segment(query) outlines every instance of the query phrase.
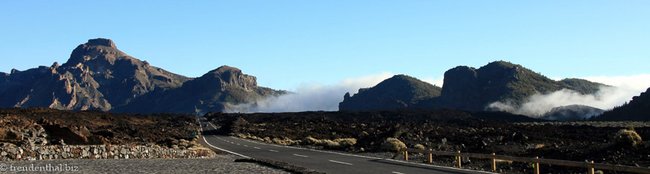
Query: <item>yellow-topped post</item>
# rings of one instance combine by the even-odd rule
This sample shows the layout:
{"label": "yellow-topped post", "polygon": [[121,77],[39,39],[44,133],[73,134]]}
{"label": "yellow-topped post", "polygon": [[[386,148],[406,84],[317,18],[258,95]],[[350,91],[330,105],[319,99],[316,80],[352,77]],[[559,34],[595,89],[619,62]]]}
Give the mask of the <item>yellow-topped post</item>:
{"label": "yellow-topped post", "polygon": [[534,173],[536,174],[540,174],[540,170],[539,157],[536,156],[535,158],[534,167]]}
{"label": "yellow-topped post", "polygon": [[494,153],[492,153],[492,163],[491,168],[492,166],[492,172],[496,172],[496,154]]}
{"label": "yellow-topped post", "polygon": [[404,149],[404,160],[407,161],[408,161],[408,150],[406,149]]}
{"label": "yellow-topped post", "polygon": [[457,160],[457,167],[459,168],[463,167],[462,166],[461,151],[457,151],[456,162]]}

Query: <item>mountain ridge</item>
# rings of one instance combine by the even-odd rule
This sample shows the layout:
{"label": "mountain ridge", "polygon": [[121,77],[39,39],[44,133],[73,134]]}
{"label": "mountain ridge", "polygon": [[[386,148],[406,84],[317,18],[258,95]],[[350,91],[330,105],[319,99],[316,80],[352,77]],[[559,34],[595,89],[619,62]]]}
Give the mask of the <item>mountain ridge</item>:
{"label": "mountain ridge", "polygon": [[[11,74],[0,73],[0,99],[0,107],[45,107],[64,110],[86,110],[119,111],[114,108],[126,108],[134,101],[143,96],[162,95],[168,91],[182,87],[186,82],[200,78],[190,78],[170,72],[158,67],[152,66],[147,62],[131,56],[119,50],[113,40],[102,38],[95,38],[77,46],[72,52],[69,59],[61,65],[55,62],[51,67],[41,66],[23,71],[12,70]],[[235,75],[228,77],[228,84],[238,84],[232,88],[247,88],[244,93],[256,92],[256,77],[243,74],[240,69]],[[138,105],[144,108],[150,108],[152,104],[146,105]],[[274,92],[269,92],[258,95],[275,94]],[[214,78],[202,82],[210,83]],[[264,88],[268,91],[276,91],[269,88]],[[249,101],[246,99],[238,99],[238,101]],[[216,110],[207,106],[209,111]],[[229,67],[233,71],[237,68]]]}
{"label": "mountain ridge", "polygon": [[[435,95],[430,95],[428,98],[407,104],[402,101],[402,105],[385,108],[373,107],[365,106],[382,100],[382,94],[378,92],[366,92],[369,91],[383,91],[377,89],[380,85],[373,87],[359,90],[359,92],[351,97],[349,93],[344,96],[344,100],[339,105],[339,109],[345,111],[370,111],[404,109],[417,109],[421,110],[442,109],[456,109],[474,112],[490,110],[501,110],[498,108],[489,108],[490,104],[496,102],[500,102],[512,104],[516,107],[524,103],[527,98],[535,94],[545,94],[557,91],[563,89],[568,89],[576,91],[582,94],[592,94],[598,91],[600,87],[605,85],[581,79],[569,78],[558,81],[553,80],[520,65],[504,61],[493,61],[477,69],[469,66],[458,66],[450,69],[444,73],[443,85]],[[407,81],[396,81],[387,79],[379,84],[392,81],[392,86],[408,86],[401,89],[424,89],[416,87]],[[389,97],[390,101],[400,103],[397,101],[410,100],[409,96],[406,95],[402,96],[393,96]],[[411,80],[432,85],[413,78],[416,80]],[[391,90],[400,90],[395,87]],[[364,97],[354,97],[360,95]]]}

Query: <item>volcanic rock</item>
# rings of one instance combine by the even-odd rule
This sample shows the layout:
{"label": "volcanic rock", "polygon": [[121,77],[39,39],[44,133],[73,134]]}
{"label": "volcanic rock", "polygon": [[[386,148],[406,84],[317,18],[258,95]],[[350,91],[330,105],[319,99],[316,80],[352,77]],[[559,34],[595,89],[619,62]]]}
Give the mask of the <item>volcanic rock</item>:
{"label": "volcanic rock", "polygon": [[[215,111],[223,111],[226,105],[252,101],[256,99],[280,93],[274,90],[257,86],[255,77],[243,74],[240,70],[233,67],[223,67],[210,72],[202,77],[194,79],[175,74],[149,64],[120,51],[111,39],[97,38],[80,45],[73,50],[68,61],[61,65],[55,62],[51,67],[42,66],[24,71],[12,70],[11,74],[0,73],[0,108],[23,107],[44,107],[65,110],[81,110],[126,111],[139,113],[141,108],[144,112],[155,112],[194,113],[198,110]],[[167,102],[161,104],[168,108],[174,100],[188,102],[181,106],[175,106],[170,109],[164,108],[157,103],[149,101]],[[184,90],[172,90],[185,86]],[[198,96],[192,95],[196,93],[204,93]],[[190,79],[192,83],[185,85]]]}
{"label": "volcanic rock", "polygon": [[[236,104],[255,102],[266,97],[284,94],[285,92],[257,86],[256,77],[245,74],[239,69],[227,66],[222,66],[209,72],[198,78],[190,80],[184,83],[182,87],[165,91],[164,93],[155,93],[139,98],[132,104],[123,108],[116,109],[120,112],[155,113],[165,112],[170,113],[196,113],[198,114],[210,112],[221,112]],[[155,102],[155,106],[150,105]]]}

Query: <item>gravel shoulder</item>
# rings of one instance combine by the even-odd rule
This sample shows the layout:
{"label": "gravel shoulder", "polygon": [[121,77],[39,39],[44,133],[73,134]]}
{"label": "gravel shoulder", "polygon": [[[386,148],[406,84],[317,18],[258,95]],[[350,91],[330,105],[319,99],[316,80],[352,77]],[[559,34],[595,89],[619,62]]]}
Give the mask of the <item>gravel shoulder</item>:
{"label": "gravel shoulder", "polygon": [[110,159],[90,160],[86,159],[74,160],[49,160],[27,161],[4,161],[0,162],[0,173],[77,173],[92,174],[115,173],[154,173],[158,174],[177,173],[251,173],[274,174],[283,174],[288,172],[277,169],[270,168],[253,163],[243,162],[235,162],[237,157],[230,155],[218,155],[217,157],[208,159],[120,159],[116,160]]}

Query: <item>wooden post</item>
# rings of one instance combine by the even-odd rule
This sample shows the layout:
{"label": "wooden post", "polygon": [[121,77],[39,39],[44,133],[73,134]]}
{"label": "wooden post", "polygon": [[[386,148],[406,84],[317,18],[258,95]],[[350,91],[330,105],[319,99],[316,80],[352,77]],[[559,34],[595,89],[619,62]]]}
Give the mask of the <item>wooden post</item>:
{"label": "wooden post", "polygon": [[404,160],[407,161],[408,161],[408,150],[404,150]]}
{"label": "wooden post", "polygon": [[462,163],[461,154],[460,155],[461,151],[457,151],[456,162],[457,160],[457,167],[460,168],[462,167]]}
{"label": "wooden post", "polygon": [[496,157],[495,155],[497,154],[493,153],[492,154],[492,167],[491,165],[492,169],[492,172],[496,172]]}
{"label": "wooden post", "polygon": [[433,162],[433,156],[432,149],[429,149],[428,156],[428,161],[431,165]]}
{"label": "wooden post", "polygon": [[591,161],[590,164],[587,165],[589,166],[588,169],[587,173],[590,174],[595,174],[595,168],[594,161]]}
{"label": "wooden post", "polygon": [[536,174],[540,174],[540,168],[539,159],[538,161],[539,157],[536,156],[535,159],[536,159],[534,165],[534,173]]}

